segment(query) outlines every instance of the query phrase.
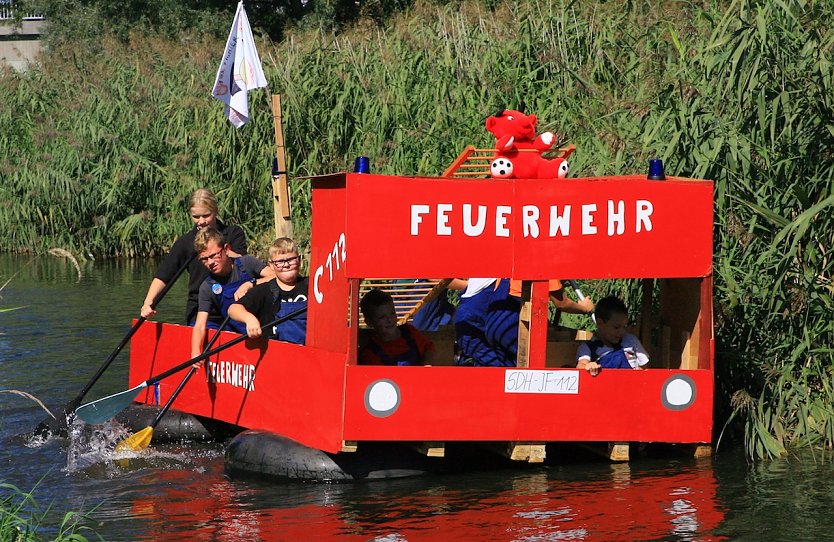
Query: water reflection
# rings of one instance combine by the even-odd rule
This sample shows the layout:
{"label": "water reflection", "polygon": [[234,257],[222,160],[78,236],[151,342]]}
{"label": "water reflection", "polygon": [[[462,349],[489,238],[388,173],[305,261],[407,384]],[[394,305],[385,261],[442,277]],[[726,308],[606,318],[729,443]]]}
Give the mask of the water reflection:
{"label": "water reflection", "polygon": [[725,516],[716,499],[716,482],[709,462],[701,462],[679,470],[633,476],[629,464],[597,465],[592,469],[577,467],[585,476],[559,468],[541,469],[534,472],[507,471],[358,484],[329,485],[315,484],[269,485],[237,480],[216,480],[208,486],[182,472],[161,472],[154,483],[165,481],[160,494],[133,500],[131,509],[146,514],[150,523],[141,540],[179,540],[186,531],[193,540],[450,540],[611,540],[627,538],[634,540],[703,540],[720,539],[714,532]]}

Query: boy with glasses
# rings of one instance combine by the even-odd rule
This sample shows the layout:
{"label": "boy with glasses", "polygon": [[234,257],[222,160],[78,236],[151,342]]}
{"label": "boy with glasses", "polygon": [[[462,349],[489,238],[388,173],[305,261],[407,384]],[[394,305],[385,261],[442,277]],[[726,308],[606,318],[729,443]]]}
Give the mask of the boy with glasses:
{"label": "boy with glasses", "polygon": [[[236,257],[230,256],[230,249],[222,234],[214,228],[208,227],[197,232],[193,243],[198,262],[207,269],[209,275],[200,286],[198,290],[197,315],[192,333],[192,356],[198,356],[202,351],[207,329],[218,329],[222,320],[227,316],[229,307],[248,292],[258,279],[268,280],[274,277],[274,271],[256,258],[248,255]],[[226,329],[240,333],[246,333],[245,325],[230,320],[227,324]]]}
{"label": "boy with glasses", "polygon": [[[255,338],[261,336],[262,332],[261,326],[268,322],[288,315],[307,306],[308,294],[308,278],[300,275],[301,258],[296,244],[290,238],[278,238],[270,246],[268,263],[274,272],[275,279],[255,286],[245,297],[241,298],[228,309],[231,318],[244,324],[249,337]],[[269,338],[304,345],[306,338],[306,311],[267,330]]]}

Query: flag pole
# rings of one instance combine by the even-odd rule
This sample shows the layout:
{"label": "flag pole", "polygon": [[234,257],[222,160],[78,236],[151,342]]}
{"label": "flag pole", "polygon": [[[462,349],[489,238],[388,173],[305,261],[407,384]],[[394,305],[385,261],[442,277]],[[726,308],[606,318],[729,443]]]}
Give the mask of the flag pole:
{"label": "flag pole", "polygon": [[273,160],[272,177],[272,183],[276,237],[285,237],[292,238],[293,230],[287,174],[285,149],[282,125],[281,95],[277,94],[272,94],[272,112],[273,116],[276,150]]}

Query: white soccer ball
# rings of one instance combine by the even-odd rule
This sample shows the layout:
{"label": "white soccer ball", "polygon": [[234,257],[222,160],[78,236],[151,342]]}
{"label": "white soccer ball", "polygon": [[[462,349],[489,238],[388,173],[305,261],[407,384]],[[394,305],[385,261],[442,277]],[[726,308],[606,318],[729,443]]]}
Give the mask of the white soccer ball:
{"label": "white soccer ball", "polygon": [[508,158],[497,158],[492,163],[490,167],[492,178],[508,178],[512,176],[513,170],[513,164]]}

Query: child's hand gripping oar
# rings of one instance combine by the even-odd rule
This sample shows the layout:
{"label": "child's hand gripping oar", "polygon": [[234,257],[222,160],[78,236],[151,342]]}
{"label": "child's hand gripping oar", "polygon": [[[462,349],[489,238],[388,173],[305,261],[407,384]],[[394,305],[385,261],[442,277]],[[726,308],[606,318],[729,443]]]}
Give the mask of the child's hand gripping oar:
{"label": "child's hand gripping oar", "polygon": [[[573,289],[578,297],[579,301],[586,299],[584,295],[577,285],[574,280],[565,280],[565,283]],[[595,313],[591,313],[591,317],[595,325],[596,323]]]}
{"label": "child's hand gripping oar", "polygon": [[[100,424],[111,419],[120,412],[130,405],[141,390],[198,362],[208,358],[226,349],[247,339],[248,335],[242,335],[216,348],[206,351],[199,355],[153,377],[132,388],[80,406],[76,409],[75,413],[80,419],[89,424]],[[265,324],[261,329],[272,327],[297,316],[307,310],[306,306],[289,314]]]}
{"label": "child's hand gripping oar", "polygon": [[[128,437],[116,445],[115,451],[120,452],[129,450],[136,451],[144,449],[148,447],[152,439],[155,428],[194,373],[198,372],[198,365],[193,365],[189,371],[172,394],[166,403],[149,426]],[[204,349],[203,352],[209,351],[218,338],[229,321],[229,317],[227,316]]]}

